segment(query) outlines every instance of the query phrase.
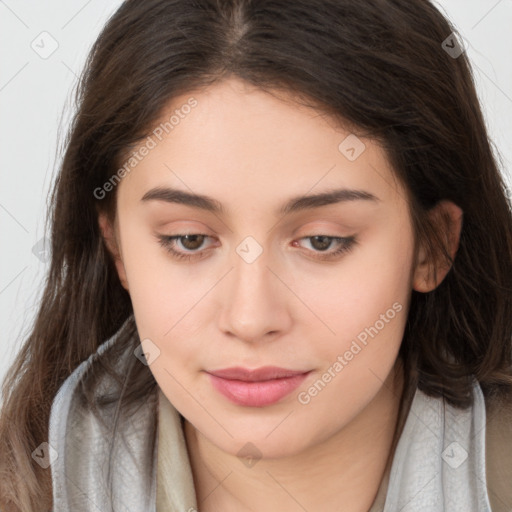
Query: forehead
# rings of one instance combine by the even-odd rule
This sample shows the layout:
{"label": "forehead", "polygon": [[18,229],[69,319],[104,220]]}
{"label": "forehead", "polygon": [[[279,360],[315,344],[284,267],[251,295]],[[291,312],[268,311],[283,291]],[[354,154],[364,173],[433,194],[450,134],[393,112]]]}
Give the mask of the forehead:
{"label": "forehead", "polygon": [[404,193],[390,166],[384,151],[376,141],[359,137],[320,111],[301,105],[281,91],[274,96],[236,79],[229,79],[200,90],[193,90],[169,101],[146,139],[125,156],[125,163],[137,157],[135,164],[122,180],[121,186],[133,201],[139,201],[149,189],[161,186],[168,186],[216,198],[224,205],[238,202],[248,205],[260,202],[281,204],[284,198],[342,188],[363,190],[385,201],[404,199]]}

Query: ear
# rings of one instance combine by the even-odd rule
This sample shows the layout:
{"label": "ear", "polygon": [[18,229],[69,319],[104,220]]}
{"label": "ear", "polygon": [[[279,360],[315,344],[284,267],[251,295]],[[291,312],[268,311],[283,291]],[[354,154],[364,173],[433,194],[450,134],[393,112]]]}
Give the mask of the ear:
{"label": "ear", "polygon": [[109,220],[106,213],[102,212],[98,214],[98,222],[103,239],[109,252],[113,257],[120,281],[123,287],[128,291],[128,283],[119,243],[115,228]]}
{"label": "ear", "polygon": [[[459,244],[463,218],[463,211],[451,201],[443,200],[438,203],[429,213],[436,230],[438,231],[439,238],[444,242],[446,251],[449,255],[452,261],[454,260]],[[429,292],[436,288],[443,280],[451,268],[452,264],[443,257],[442,250],[436,255],[429,257],[425,244],[422,244],[419,249],[416,267],[414,272],[413,281],[413,289],[424,293]]]}

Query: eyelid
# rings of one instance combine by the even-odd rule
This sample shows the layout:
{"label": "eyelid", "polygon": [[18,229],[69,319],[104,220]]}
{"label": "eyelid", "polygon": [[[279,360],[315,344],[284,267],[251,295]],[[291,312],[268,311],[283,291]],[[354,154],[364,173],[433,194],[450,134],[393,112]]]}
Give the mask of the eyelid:
{"label": "eyelid", "polygon": [[362,227],[353,222],[340,222],[339,218],[335,220],[326,220],[320,221],[318,220],[302,221],[299,226],[292,231],[292,236],[298,236],[298,233],[304,232],[306,236],[312,236],[311,233],[316,234],[322,234],[326,236],[335,236],[339,237],[346,236],[341,233],[350,233]]}

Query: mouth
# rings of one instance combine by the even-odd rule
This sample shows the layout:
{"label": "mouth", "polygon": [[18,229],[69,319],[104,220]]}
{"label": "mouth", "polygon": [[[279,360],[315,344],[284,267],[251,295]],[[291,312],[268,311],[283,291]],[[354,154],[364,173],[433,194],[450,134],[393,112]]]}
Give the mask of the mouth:
{"label": "mouth", "polygon": [[263,407],[278,402],[299,386],[311,371],[285,369],[271,366],[267,366],[251,370],[240,367],[229,368],[207,372],[214,389],[235,404],[250,407]]}

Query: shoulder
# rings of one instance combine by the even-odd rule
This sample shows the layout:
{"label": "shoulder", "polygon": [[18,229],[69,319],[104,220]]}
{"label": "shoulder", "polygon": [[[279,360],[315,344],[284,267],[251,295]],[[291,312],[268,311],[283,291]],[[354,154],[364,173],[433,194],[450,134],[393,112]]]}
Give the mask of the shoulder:
{"label": "shoulder", "polygon": [[512,393],[509,397],[493,395],[486,396],[485,402],[486,408],[486,474],[489,499],[493,512],[510,512],[512,508]]}

